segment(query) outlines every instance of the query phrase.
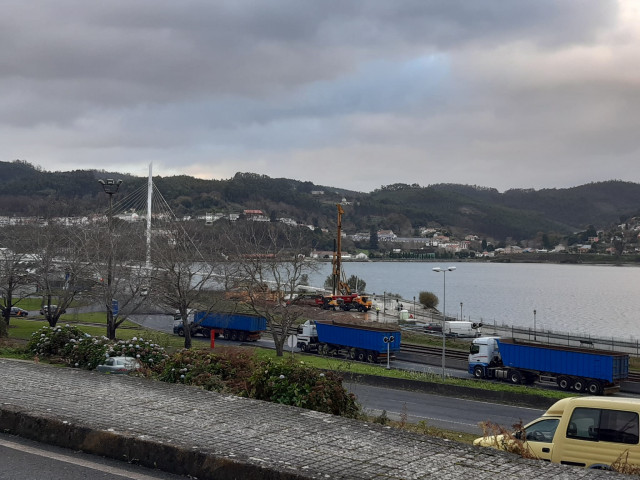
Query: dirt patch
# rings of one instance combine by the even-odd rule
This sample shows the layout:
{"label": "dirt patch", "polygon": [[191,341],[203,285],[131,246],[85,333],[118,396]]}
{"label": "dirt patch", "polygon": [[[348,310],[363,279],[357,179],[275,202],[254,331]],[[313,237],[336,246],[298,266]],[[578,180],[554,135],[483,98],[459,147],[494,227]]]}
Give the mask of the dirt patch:
{"label": "dirt patch", "polygon": [[7,338],[0,338],[0,348],[20,348],[24,347],[27,343],[27,341],[28,340],[11,338]]}

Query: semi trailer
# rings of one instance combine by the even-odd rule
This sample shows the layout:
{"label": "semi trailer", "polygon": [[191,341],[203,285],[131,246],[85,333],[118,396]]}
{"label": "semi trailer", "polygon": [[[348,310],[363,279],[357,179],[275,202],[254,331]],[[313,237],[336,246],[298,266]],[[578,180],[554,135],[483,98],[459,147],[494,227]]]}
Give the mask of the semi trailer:
{"label": "semi trailer", "polygon": [[401,337],[400,329],[377,325],[357,324],[329,321],[314,321],[308,320],[298,327],[297,346],[304,352],[316,352],[322,355],[337,355],[344,356],[350,359],[374,363],[395,359],[395,353],[400,349]]}
{"label": "semi trailer", "polygon": [[530,384],[538,381],[544,383],[555,383],[560,389],[599,395],[619,390],[620,382],[628,377],[629,367],[629,355],[625,354],[588,348],[553,345],[495,337],[481,337],[473,340],[470,348],[468,372],[477,378],[492,378],[501,379],[516,384]]}
{"label": "semi trailer", "polygon": [[[226,340],[242,341],[255,341],[261,338],[261,333],[266,330],[266,318],[244,314],[214,313],[203,311],[198,311],[193,314],[193,319],[189,318],[189,323],[192,337],[199,333],[208,339],[213,333],[215,336],[222,335]],[[181,319],[174,323],[173,332],[184,337],[184,326]]]}

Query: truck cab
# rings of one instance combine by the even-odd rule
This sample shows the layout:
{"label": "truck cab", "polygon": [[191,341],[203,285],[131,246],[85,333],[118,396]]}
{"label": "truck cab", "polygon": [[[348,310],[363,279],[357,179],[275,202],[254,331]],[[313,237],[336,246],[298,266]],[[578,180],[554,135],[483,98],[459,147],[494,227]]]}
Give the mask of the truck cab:
{"label": "truck cab", "polygon": [[479,378],[491,377],[491,372],[488,367],[499,364],[501,359],[498,347],[498,341],[499,337],[481,337],[473,340],[470,348],[470,352],[468,358],[468,370],[474,377]]}
{"label": "truck cab", "polygon": [[315,323],[309,320],[308,320],[303,324],[299,325],[297,329],[297,347],[304,352],[310,351],[317,348],[318,342],[318,338],[317,329]]}

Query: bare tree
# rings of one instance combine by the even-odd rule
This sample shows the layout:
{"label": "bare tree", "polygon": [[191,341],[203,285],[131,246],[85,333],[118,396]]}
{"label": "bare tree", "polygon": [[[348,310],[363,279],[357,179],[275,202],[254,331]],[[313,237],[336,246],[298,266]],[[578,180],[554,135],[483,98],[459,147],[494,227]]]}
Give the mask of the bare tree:
{"label": "bare tree", "polygon": [[151,242],[152,260],[155,268],[150,284],[150,294],[153,301],[174,312],[182,321],[185,334],[184,348],[191,348],[192,344],[189,314],[193,310],[211,311],[220,300],[218,273],[219,264],[212,241],[196,230],[187,231],[182,223],[174,222],[161,229],[156,231]]}
{"label": "bare tree", "polygon": [[91,297],[99,302],[106,311],[107,319],[107,337],[112,340],[116,338],[117,329],[127,318],[148,304],[147,290],[152,271],[146,266],[146,248],[144,236],[144,229],[142,223],[119,221],[115,219],[112,228],[105,222],[95,224],[90,228],[85,229],[86,259],[92,280]]}
{"label": "bare tree", "polygon": [[91,281],[88,265],[85,259],[85,245],[82,227],[68,227],[50,222],[45,226],[34,229],[35,250],[32,277],[43,299],[42,303],[46,319],[53,328],[57,323],[61,315],[65,313],[80,292],[90,287]]}
{"label": "bare tree", "polygon": [[11,227],[0,229],[0,306],[3,318],[0,322],[0,337],[6,337],[8,333],[8,326],[10,322],[11,309],[32,290],[29,286],[33,284],[29,271],[32,258],[27,254],[30,235],[25,227]]}
{"label": "bare tree", "polygon": [[305,276],[316,269],[316,263],[309,258],[311,240],[305,229],[272,223],[247,221],[237,223],[227,229],[225,247],[231,261],[237,264],[240,275],[238,286],[246,292],[244,303],[253,313],[266,318],[275,344],[277,355],[282,357],[284,350],[284,345],[292,327],[296,325],[304,313],[304,308],[291,301],[297,294]]}

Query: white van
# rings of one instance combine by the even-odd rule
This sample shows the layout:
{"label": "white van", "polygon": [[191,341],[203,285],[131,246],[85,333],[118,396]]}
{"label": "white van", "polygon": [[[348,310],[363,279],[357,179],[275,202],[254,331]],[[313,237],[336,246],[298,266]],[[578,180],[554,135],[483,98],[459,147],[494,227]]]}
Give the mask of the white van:
{"label": "white van", "polygon": [[[514,436],[523,441],[525,449],[538,458],[555,463],[598,469],[609,469],[611,465],[617,462],[632,465],[640,465],[640,433],[639,429],[640,399],[624,398],[575,397],[560,400],[550,407],[542,417],[526,425],[521,432],[516,432]],[[483,437],[475,440],[474,445],[508,449],[508,441],[501,436],[495,437]]]}

